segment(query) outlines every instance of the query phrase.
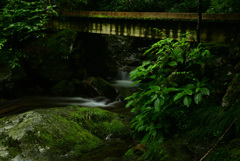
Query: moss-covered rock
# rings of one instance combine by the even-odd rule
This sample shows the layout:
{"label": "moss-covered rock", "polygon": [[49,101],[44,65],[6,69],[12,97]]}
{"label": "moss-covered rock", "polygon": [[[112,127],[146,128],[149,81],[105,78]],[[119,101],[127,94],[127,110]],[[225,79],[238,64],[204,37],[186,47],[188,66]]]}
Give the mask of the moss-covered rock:
{"label": "moss-covered rock", "polygon": [[64,107],[66,108],[61,108],[39,109],[35,110],[12,116],[5,117],[0,120],[0,160],[9,160],[13,159],[22,160],[42,160],[46,161],[55,160],[73,160],[77,158],[80,160],[85,158],[85,154],[102,145],[106,139],[120,137],[126,137],[130,132],[130,128],[123,123],[118,115],[107,111],[95,108]]}

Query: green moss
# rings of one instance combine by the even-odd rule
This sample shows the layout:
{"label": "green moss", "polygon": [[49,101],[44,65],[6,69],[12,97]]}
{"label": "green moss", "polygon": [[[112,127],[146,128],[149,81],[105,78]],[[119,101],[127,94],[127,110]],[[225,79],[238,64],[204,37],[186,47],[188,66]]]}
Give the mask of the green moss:
{"label": "green moss", "polygon": [[71,112],[70,115],[72,120],[77,120],[79,121],[88,120],[96,122],[105,121],[109,121],[117,117],[118,117],[118,115],[114,113],[108,112],[108,111],[96,108],[89,108],[85,107],[87,108],[77,108],[76,111]]}
{"label": "green moss", "polygon": [[[71,150],[72,148],[82,152],[91,149],[95,148],[101,144],[101,140],[92,134],[87,130],[78,125],[78,123],[73,120],[69,120],[65,118],[60,115],[56,116],[55,115],[56,121],[60,124],[56,124],[63,127],[58,127],[54,128],[50,131],[46,130],[48,129],[42,129],[38,131],[45,132],[46,133],[42,133],[41,136],[42,140],[47,144],[51,143],[52,147],[66,151],[66,152]],[[60,129],[63,131],[58,131],[58,129]],[[60,139],[59,136],[63,136]]]}
{"label": "green moss", "polygon": [[11,137],[6,136],[8,135],[2,134],[1,133],[0,140],[0,145],[4,145],[2,146],[9,148],[7,149],[8,153],[8,156],[6,158],[0,157],[0,160],[3,161],[7,161],[14,157],[20,153],[21,153],[20,144],[20,142],[16,140],[15,140]]}
{"label": "green moss", "polygon": [[78,125],[81,125],[82,127],[87,129],[95,135],[101,138],[105,138],[106,136],[110,134],[114,137],[120,137],[118,136],[124,137],[129,135],[130,133],[130,127],[122,122],[119,116],[116,114],[103,110],[96,108],[78,108],[76,112],[72,112],[69,119],[78,122]]}
{"label": "green moss", "polygon": [[[32,113],[36,115],[40,115],[41,121],[37,124],[34,125],[32,130],[28,130],[24,135],[25,136],[18,141],[10,138],[5,139],[8,136],[1,135],[0,146],[2,143],[3,147],[8,147],[9,156],[6,160],[12,159],[17,155],[22,153],[29,158],[34,158],[38,160],[53,160],[62,156],[69,156],[72,160],[76,160],[76,158],[84,158],[85,153],[89,153],[93,150],[103,145],[104,141],[99,138],[104,138],[110,134],[115,137],[121,137],[126,135],[128,130],[125,130],[130,128],[123,123],[118,115],[101,109],[95,108],[79,108],[75,106],[71,106],[73,107],[44,109],[34,110]],[[4,158],[0,158],[0,160],[4,160]]]}

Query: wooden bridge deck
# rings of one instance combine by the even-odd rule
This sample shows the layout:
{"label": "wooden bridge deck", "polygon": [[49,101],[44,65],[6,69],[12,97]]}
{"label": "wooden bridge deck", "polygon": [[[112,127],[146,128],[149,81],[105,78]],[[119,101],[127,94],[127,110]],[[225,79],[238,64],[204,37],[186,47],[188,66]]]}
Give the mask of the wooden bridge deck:
{"label": "wooden bridge deck", "polygon": [[[189,41],[196,39],[196,33],[198,14],[196,13],[176,13],[154,12],[119,12],[97,11],[63,11],[58,13],[60,14],[59,18],[54,18],[48,23],[48,28],[57,29],[72,29],[79,32],[85,32],[102,34],[106,34],[126,36],[142,37],[153,38],[162,38],[158,31],[154,30],[156,28],[160,29],[165,35],[174,39],[180,39],[181,35],[188,33],[192,34],[186,36]],[[203,42],[234,42],[237,38],[239,32],[240,24],[240,14],[210,14],[202,13],[202,22],[200,34],[201,40]]]}

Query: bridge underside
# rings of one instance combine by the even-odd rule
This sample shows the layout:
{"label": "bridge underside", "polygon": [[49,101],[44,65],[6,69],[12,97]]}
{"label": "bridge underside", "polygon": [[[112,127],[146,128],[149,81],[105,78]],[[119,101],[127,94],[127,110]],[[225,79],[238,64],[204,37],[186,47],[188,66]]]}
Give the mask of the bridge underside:
{"label": "bridge underside", "polygon": [[[48,24],[48,28],[60,30],[67,29],[71,29],[80,32],[84,32],[101,34],[105,34],[127,36],[135,37],[156,38],[163,38],[163,37],[156,28],[160,30],[163,34],[176,40],[179,40],[182,36],[186,37],[188,41],[197,41],[197,36],[196,30],[197,24],[196,20],[184,20],[162,19],[157,19],[153,20],[145,19],[136,19],[114,18],[107,18],[85,17],[67,17],[63,20],[57,19],[52,19]],[[240,28],[240,23],[233,22],[209,21],[203,21],[201,25],[200,37],[201,42],[234,42],[237,38],[238,29]]]}

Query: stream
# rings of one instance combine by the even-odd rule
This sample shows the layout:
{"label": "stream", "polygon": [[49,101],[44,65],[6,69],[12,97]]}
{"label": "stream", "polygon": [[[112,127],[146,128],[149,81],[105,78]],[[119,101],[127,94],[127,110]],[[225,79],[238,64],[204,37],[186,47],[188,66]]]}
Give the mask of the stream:
{"label": "stream", "polygon": [[100,96],[93,98],[73,97],[47,97],[31,96],[27,96],[29,97],[24,97],[14,100],[7,101],[1,104],[0,105],[0,118],[8,115],[25,112],[31,110],[39,108],[61,107],[70,106],[91,107],[95,107],[104,109],[121,114],[122,113],[127,110],[124,107],[124,103],[120,101],[116,101],[112,102],[107,98],[102,96]]}
{"label": "stream", "polygon": [[[99,108],[103,109],[120,114],[129,115],[129,109],[125,109],[125,103],[121,100],[119,95],[115,101],[111,101],[111,100],[103,96],[98,96],[93,98],[81,97],[59,97],[37,96],[27,96],[19,98],[14,100],[10,100],[0,103],[0,118],[11,115],[21,113],[35,109],[41,108],[64,107],[68,106],[85,107]],[[119,161],[124,154],[129,148],[132,143],[132,141],[128,139],[127,140],[117,139],[119,138],[112,139],[110,135],[106,137],[106,143],[101,147],[92,151],[88,154],[85,154],[93,161]],[[128,77],[129,72],[120,71],[116,80],[112,82],[112,87],[113,85],[120,94],[121,89],[127,88],[131,88],[132,81]]]}
{"label": "stream", "polygon": [[13,100],[6,101],[2,103],[0,103],[0,118],[6,116],[13,114],[25,112],[34,109],[40,108],[61,107],[70,106],[91,107],[95,107],[100,108],[121,114],[125,114],[129,112],[125,107],[125,105],[121,99],[120,98],[120,91],[126,88],[136,87],[136,85],[132,86],[133,81],[130,80],[129,76],[129,72],[119,70],[117,80],[113,80],[112,84],[116,89],[118,91],[119,95],[116,99],[116,100],[111,102],[111,100],[103,96],[98,96],[93,98],[83,97],[60,97],[32,96],[27,96],[23,97]]}

